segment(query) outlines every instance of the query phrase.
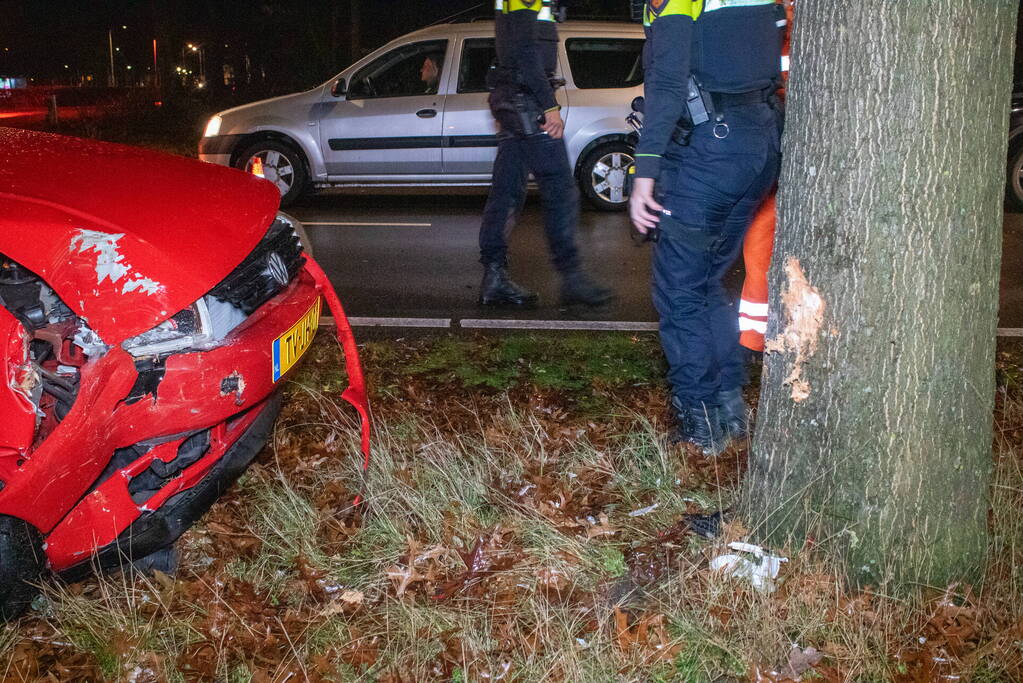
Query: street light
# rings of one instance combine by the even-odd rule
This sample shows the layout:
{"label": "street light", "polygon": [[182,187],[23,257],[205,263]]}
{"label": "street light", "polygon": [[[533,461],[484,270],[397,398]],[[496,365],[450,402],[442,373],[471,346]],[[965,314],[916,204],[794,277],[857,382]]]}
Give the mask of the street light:
{"label": "street light", "polygon": [[[114,48],[112,36],[113,28],[108,28],[108,41],[109,63],[108,86],[111,87],[116,87],[116,80],[114,60],[114,56],[115,48]],[[123,30],[127,30],[127,25],[122,25],[119,27]],[[120,46],[115,51],[120,52]]]}
{"label": "street light", "polygon": [[182,59],[185,60],[185,50],[189,51],[198,55],[199,65],[199,74],[201,82],[205,83],[206,79],[204,61],[204,52],[202,44],[188,42],[182,52]]}

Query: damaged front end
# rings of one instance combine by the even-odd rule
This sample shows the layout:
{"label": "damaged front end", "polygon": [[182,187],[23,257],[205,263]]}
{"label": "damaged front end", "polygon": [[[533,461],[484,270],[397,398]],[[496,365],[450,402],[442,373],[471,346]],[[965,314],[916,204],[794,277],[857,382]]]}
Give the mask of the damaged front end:
{"label": "damaged front end", "polygon": [[[241,263],[194,302],[139,332],[141,317],[103,301],[111,320],[86,316],[81,305],[66,304],[43,278],[9,257],[0,256],[0,346],[2,354],[0,401],[0,514],[24,519],[42,533],[51,569],[72,580],[84,575],[95,563],[107,568],[151,553],[175,541],[247,467],[266,441],[280,406],[279,384],[296,365],[315,333],[324,299],[335,318],[351,385],[342,396],[356,407],[362,419],[361,449],[367,465],[369,453],[369,417],[364,384],[353,337],[338,298],[320,268],[304,255],[292,223],[279,215]],[[71,249],[94,259],[91,272],[117,277],[121,290],[144,295],[148,306],[161,299],[131,285],[131,270],[120,272],[116,264],[129,261],[107,247],[120,241],[90,234]],[[89,310],[100,310],[98,299]],[[113,335],[105,340],[97,330]]]}

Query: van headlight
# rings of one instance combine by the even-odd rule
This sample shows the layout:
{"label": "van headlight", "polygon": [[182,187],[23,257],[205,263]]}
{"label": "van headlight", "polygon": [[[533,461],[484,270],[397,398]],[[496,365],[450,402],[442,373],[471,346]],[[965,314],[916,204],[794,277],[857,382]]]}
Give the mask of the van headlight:
{"label": "van headlight", "polygon": [[204,137],[211,137],[219,135],[222,122],[222,117],[215,115],[209,119],[204,131]]}

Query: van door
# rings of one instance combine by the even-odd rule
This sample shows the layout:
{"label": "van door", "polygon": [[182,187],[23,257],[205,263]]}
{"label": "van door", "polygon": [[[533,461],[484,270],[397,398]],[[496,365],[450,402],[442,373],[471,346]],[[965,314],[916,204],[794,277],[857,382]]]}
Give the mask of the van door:
{"label": "van door", "polygon": [[465,38],[461,44],[454,90],[446,99],[443,127],[446,139],[443,151],[443,169],[445,174],[477,174],[489,176],[492,171],[497,145],[497,126],[490,112],[487,100],[486,76],[497,55],[493,37]]}
{"label": "van door", "polygon": [[445,95],[440,89],[446,67],[447,40],[435,40],[407,44],[389,51],[355,72],[347,84],[346,94],[340,100],[326,93],[324,104],[330,104],[330,110],[320,121],[320,140],[327,172],[331,176],[435,174],[441,173],[442,127]]}
{"label": "van door", "polygon": [[[496,49],[493,37],[464,38],[461,45],[456,78],[452,93],[448,95],[445,108],[444,123],[445,144],[443,154],[444,174],[470,174],[491,175],[496,154],[498,127],[490,112],[487,100],[486,76],[492,65],[496,63]],[[567,98],[559,90],[556,94],[563,109],[561,115],[566,116],[568,107]]]}

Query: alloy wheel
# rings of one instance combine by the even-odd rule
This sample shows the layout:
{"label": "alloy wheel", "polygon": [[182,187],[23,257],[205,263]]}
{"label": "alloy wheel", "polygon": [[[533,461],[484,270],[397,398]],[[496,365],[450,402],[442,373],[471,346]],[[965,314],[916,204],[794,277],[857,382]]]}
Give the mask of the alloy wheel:
{"label": "alloy wheel", "polygon": [[624,204],[628,198],[625,191],[627,172],[634,162],[633,156],[624,152],[614,151],[603,155],[596,161],[590,173],[592,189],[595,195],[612,204]]}

